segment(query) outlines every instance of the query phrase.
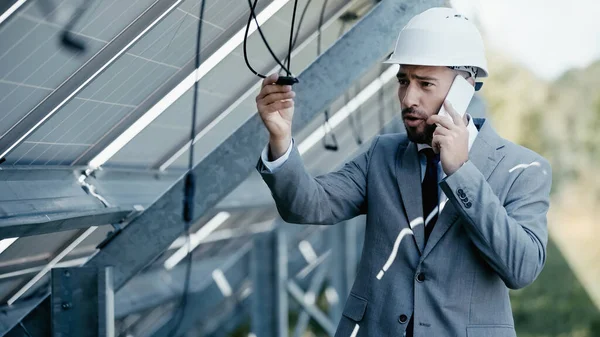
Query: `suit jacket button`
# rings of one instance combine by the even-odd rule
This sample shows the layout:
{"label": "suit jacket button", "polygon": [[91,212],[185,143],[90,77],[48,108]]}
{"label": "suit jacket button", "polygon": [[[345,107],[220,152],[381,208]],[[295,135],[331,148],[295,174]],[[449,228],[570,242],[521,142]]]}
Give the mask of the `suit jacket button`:
{"label": "suit jacket button", "polygon": [[466,209],[467,208],[470,208],[472,205],[472,203],[467,201],[464,205]]}
{"label": "suit jacket button", "polygon": [[418,273],[417,276],[417,281],[419,282],[423,282],[425,279],[425,275],[422,273]]}
{"label": "suit jacket button", "polygon": [[403,324],[406,323],[406,322],[408,318],[406,315],[403,314],[399,316],[399,322]]}
{"label": "suit jacket button", "polygon": [[464,198],[465,194],[463,190],[461,189],[459,189],[455,192],[457,192],[458,196],[462,198],[463,196]]}

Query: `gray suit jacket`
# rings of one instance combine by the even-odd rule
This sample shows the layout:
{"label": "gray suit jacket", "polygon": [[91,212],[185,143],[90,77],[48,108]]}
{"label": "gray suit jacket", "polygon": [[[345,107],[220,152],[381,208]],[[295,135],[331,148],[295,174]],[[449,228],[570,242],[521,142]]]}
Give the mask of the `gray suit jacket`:
{"label": "gray suit jacket", "polygon": [[307,173],[296,147],[282,167],[271,173],[259,162],[257,168],[271,190],[280,214],[286,222],[305,224],[334,224],[361,214],[367,214],[365,241],[356,279],[348,298],[335,337],[369,336],[374,337],[402,336],[414,312],[414,337],[516,337],[508,290],[525,287],[534,281],[544,266],[548,236],[546,220],[551,184],[551,166],[539,154],[500,138],[485,119],[474,119],[479,132],[469,154],[469,160],[457,171],[439,183],[448,199],[425,246],[424,237],[419,161],[416,144],[410,142],[404,134],[383,135],[375,138],[368,151],[360,155],[338,171],[314,178]]}

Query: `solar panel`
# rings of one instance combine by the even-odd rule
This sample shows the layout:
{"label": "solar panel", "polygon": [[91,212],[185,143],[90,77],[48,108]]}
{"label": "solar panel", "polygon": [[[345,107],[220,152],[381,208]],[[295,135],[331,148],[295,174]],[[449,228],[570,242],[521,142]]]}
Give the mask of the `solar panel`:
{"label": "solar panel", "polygon": [[[70,164],[98,141],[117,124],[150,98],[155,91],[163,86],[187,64],[193,63],[197,18],[179,7],[169,14],[134,45],[130,50],[111,65],[89,85],[55,114],[48,122],[35,131],[29,139],[7,156],[5,165],[45,165]],[[203,29],[203,51],[208,54],[218,47],[243,25],[243,19],[246,8],[230,1],[225,4],[209,6]],[[182,3],[182,8],[194,9],[185,3],[198,3],[192,0]]]}
{"label": "solar panel", "polygon": [[75,34],[87,44],[87,52],[78,55],[67,51],[60,46],[58,37],[63,25],[58,23],[62,13],[72,5],[73,1],[62,1],[56,5],[56,9],[49,15],[43,14],[37,1],[28,1],[23,8],[11,16],[0,28],[0,83],[3,95],[0,95],[0,108],[3,112],[0,122],[0,135],[4,135],[6,131],[22,118],[44,98],[54,90],[104,46],[136,17],[152,4],[155,0],[137,0],[127,1],[112,0],[108,1],[96,1],[74,30]]}
{"label": "solar panel", "polygon": [[[19,238],[0,255],[0,302],[4,302],[17,291],[21,288],[38,273],[60,252],[71,242],[82,233],[80,230],[65,231],[33,236]],[[90,256],[95,250],[96,245],[104,239],[109,231],[112,230],[112,226],[101,226],[79,244],[76,248],[58,262],[63,263],[84,257]],[[43,278],[33,287],[24,294],[24,298],[38,287],[43,284],[46,278]],[[80,264],[84,261],[80,259]]]}
{"label": "solar panel", "polygon": [[[190,116],[193,89],[191,89],[167,109],[151,124],[106,163],[105,167],[138,167],[157,168],[189,140]],[[198,82],[200,87],[198,125],[201,130],[226,109],[254,84],[260,80],[249,71],[244,63],[242,46],[239,46],[217,66]],[[245,121],[256,113],[255,97],[256,93],[252,93],[224,119],[217,124],[196,146],[195,156],[198,161],[224,140]],[[289,25],[294,2],[290,2],[261,27],[269,42],[282,61],[287,54],[289,41]],[[248,38],[248,56],[253,67],[263,73],[270,71],[275,64],[258,33]],[[316,28],[321,7],[316,3],[312,3],[304,20],[298,45]],[[292,69],[298,73],[313,61],[316,55],[316,41],[310,44],[293,59]],[[336,40],[340,24],[336,22],[327,29],[322,42],[323,46],[329,46]],[[346,4],[346,0],[328,1],[328,8],[325,18],[330,17]],[[188,155],[186,153],[177,158],[170,168],[177,169],[186,168]],[[307,1],[299,1],[298,8],[302,9]]]}

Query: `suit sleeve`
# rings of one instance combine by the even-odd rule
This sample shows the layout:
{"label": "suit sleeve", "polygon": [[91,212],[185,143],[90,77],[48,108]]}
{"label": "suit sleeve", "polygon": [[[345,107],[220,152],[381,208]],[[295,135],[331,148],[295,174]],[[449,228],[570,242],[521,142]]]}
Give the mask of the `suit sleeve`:
{"label": "suit sleeve", "polygon": [[547,223],[547,216],[552,177],[550,165],[544,159],[538,159],[539,166],[531,166],[510,174],[518,174],[509,190],[504,204],[501,203],[480,171],[469,161],[453,174],[439,184],[454,206],[462,215],[467,232],[475,246],[487,262],[511,289],[519,289],[531,284],[537,277],[543,268],[546,258],[546,247],[548,238]]}
{"label": "suit sleeve", "polygon": [[378,137],[372,143],[368,151],[362,153],[346,164],[339,170],[313,178],[306,170],[295,143],[288,159],[274,172],[269,171],[260,159],[257,165],[257,169],[270,189],[280,215],[286,222],[302,224],[333,224],[349,219],[366,212],[367,178],[370,157],[376,145]]}

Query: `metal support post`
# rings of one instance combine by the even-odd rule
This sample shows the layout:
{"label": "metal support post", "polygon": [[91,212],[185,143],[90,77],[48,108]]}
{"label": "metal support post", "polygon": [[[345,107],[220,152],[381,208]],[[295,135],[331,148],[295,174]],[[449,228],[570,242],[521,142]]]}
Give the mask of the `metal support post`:
{"label": "metal support post", "polygon": [[[318,297],[323,284],[325,280],[327,275],[328,267],[331,263],[326,262],[322,265],[321,265],[312,279],[305,295],[305,300],[310,303],[314,304]],[[294,337],[302,337],[306,331],[310,318],[309,313],[304,309],[299,316],[295,329],[294,333]]]}
{"label": "metal support post", "polygon": [[332,227],[326,234],[331,248],[331,267],[329,268],[331,285],[329,292],[335,291],[336,296],[329,295],[330,307],[329,316],[333,322],[338,322],[341,318],[344,303],[349,291],[349,284],[347,278],[347,270],[350,263],[350,258],[347,254],[348,246],[347,233],[350,229],[348,227],[354,224],[350,221],[346,221]]}
{"label": "metal support post", "polygon": [[252,252],[252,265],[251,272],[253,287],[251,310],[251,324],[253,333],[257,336],[264,337],[288,337],[288,301],[286,289],[287,271],[287,248],[285,232],[279,227],[272,232],[257,236],[254,240],[254,246]]}
{"label": "metal support post", "polygon": [[332,321],[313,303],[306,301],[305,294],[297,283],[292,280],[288,280],[287,287],[290,294],[301,306],[305,310],[330,336],[334,335],[336,328]]}
{"label": "metal support post", "polygon": [[114,322],[114,299],[112,267],[97,268],[91,267],[79,267],[77,268],[56,268],[52,270],[51,279],[51,305],[52,337],[68,337],[72,336],[85,337],[115,337]]}

